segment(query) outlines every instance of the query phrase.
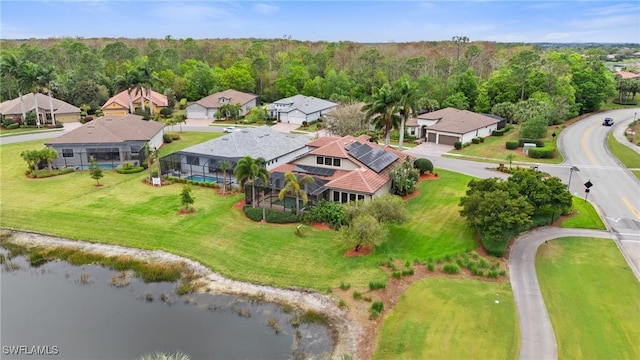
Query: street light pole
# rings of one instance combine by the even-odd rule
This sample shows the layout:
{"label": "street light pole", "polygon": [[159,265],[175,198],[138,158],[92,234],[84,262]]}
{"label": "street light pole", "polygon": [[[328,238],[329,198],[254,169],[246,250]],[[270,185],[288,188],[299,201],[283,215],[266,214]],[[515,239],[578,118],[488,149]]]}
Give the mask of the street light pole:
{"label": "street light pole", "polygon": [[570,169],[570,175],[567,187],[571,192],[570,187],[572,175],[574,171],[580,171],[580,169],[575,166],[572,166]]}

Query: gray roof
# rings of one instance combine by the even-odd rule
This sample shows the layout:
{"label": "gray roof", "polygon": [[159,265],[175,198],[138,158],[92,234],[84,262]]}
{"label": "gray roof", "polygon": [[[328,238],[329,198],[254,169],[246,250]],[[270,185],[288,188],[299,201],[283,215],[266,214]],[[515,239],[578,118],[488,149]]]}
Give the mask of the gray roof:
{"label": "gray roof", "polygon": [[154,121],[148,121],[142,120],[142,116],[130,114],[124,117],[110,116],[104,116],[87,123],[65,134],[51,140],[46,143],[48,145],[61,144],[112,143],[121,143],[125,141],[149,141],[164,128],[164,124]]}
{"label": "gray roof", "polygon": [[247,156],[254,158],[261,157],[268,161],[305,147],[309,140],[306,136],[283,133],[275,131],[267,126],[243,129],[212,140],[195,145],[180,151],[180,153],[186,153],[225,158],[241,158]]}
{"label": "gray roof", "polygon": [[484,115],[465,110],[461,110],[453,108],[445,108],[435,111],[419,115],[417,119],[430,120],[436,120],[436,123],[427,127],[428,130],[432,130],[452,133],[457,134],[465,134],[478,129],[498,123],[500,120]]}
{"label": "gray roof", "polygon": [[[232,89],[229,89],[224,91],[215,93],[201,99],[195,102],[197,104],[209,109],[217,109],[221,107],[227,103],[244,105],[257,98],[258,98],[258,95],[237,91]],[[226,99],[226,102],[222,102],[221,99]]]}
{"label": "gray roof", "polygon": [[306,114],[311,114],[320,111],[330,109],[337,106],[337,104],[330,101],[309,96],[300,95],[296,95],[291,97],[282,99],[276,101],[268,109],[275,109],[275,104],[285,105],[289,105],[288,107],[279,109],[279,112],[287,113],[297,109]]}
{"label": "gray roof", "polygon": [[[35,109],[35,100],[37,95],[38,107],[45,110],[47,113],[50,109],[49,95],[29,93],[22,96],[24,108],[25,112],[29,112]],[[0,114],[7,115],[15,115],[22,114],[22,110],[19,96],[16,98],[0,103]],[[81,113],[81,109],[73,105],[52,97],[51,100],[54,110],[54,114]]]}

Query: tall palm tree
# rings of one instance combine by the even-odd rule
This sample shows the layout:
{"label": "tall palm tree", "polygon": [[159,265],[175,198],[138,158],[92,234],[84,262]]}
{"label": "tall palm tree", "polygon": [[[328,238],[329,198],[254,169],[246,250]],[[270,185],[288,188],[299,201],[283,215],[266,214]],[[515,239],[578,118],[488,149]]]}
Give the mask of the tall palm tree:
{"label": "tall palm tree", "polygon": [[278,198],[282,201],[288,192],[296,197],[296,213],[299,217],[300,213],[299,206],[299,198],[302,198],[303,204],[307,204],[308,200],[307,192],[303,189],[305,185],[310,184],[314,182],[314,178],[309,175],[306,175],[299,179],[297,178],[295,174],[291,172],[284,173],[284,186],[279,193]]}
{"label": "tall palm tree", "polygon": [[226,192],[226,183],[227,171],[230,167],[231,165],[229,161],[225,160],[224,160],[220,162],[218,166],[221,171],[222,169],[223,175],[223,196]]}
{"label": "tall palm tree", "polygon": [[25,62],[21,59],[12,54],[3,58],[1,64],[2,72],[17,81],[17,85],[18,95],[19,96],[22,114],[22,121],[26,121],[26,112],[24,106],[24,102],[22,94],[23,87],[24,83],[20,81],[21,76],[24,71],[25,66]]}
{"label": "tall palm tree", "polygon": [[264,185],[268,184],[269,174],[265,166],[266,160],[263,158],[252,159],[249,155],[239,160],[234,169],[234,175],[243,189],[245,184],[250,184],[252,188],[252,207],[256,208],[255,193],[255,181],[260,180],[264,187]]}
{"label": "tall palm tree", "polygon": [[56,74],[54,69],[50,66],[43,66],[39,68],[37,78],[37,82],[38,86],[37,93],[41,90],[46,90],[48,94],[50,111],[52,123],[54,125],[56,124],[52,99],[52,84],[56,78]]}
{"label": "tall palm tree", "polygon": [[418,109],[418,103],[417,84],[405,79],[399,83],[398,92],[398,106],[401,116],[401,121],[399,131],[399,139],[398,150],[403,151],[404,132],[406,121],[411,117],[416,116]]}
{"label": "tall palm tree", "polygon": [[397,94],[393,92],[389,83],[385,83],[381,88],[374,87],[371,99],[363,106],[362,111],[365,112],[366,119],[379,129],[383,129],[383,133],[385,138],[385,145],[389,147],[390,141],[390,132],[399,123],[399,117],[396,112],[397,102]]}
{"label": "tall palm tree", "polygon": [[34,103],[36,118],[36,125],[40,128],[40,119],[38,99],[36,88],[37,88],[39,69],[38,65],[28,61],[23,63],[23,64],[18,74],[18,79],[19,89],[32,91],[34,91]]}
{"label": "tall palm tree", "polygon": [[147,66],[138,66],[137,71],[139,76],[138,79],[138,83],[136,87],[140,92],[142,108],[143,112],[146,108],[145,105],[145,98],[144,94],[145,86],[147,86],[147,96],[150,110],[150,114],[153,114],[153,109],[151,97],[151,90],[152,74],[150,70]]}
{"label": "tall palm tree", "polygon": [[118,75],[114,81],[114,85],[117,91],[127,90],[129,101],[129,112],[134,114],[133,106],[132,91],[138,86],[139,80],[139,75],[136,69],[132,69],[127,71],[126,71],[124,75]]}

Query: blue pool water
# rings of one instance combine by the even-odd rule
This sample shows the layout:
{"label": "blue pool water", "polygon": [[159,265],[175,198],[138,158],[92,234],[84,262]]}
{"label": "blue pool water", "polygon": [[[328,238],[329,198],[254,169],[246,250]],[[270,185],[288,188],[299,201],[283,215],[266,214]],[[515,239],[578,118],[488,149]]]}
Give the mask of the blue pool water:
{"label": "blue pool water", "polygon": [[[98,164],[101,169],[106,169],[111,170],[116,169],[118,165],[110,164]],[[77,170],[88,170],[90,169],[90,165],[79,165],[81,166],[76,166]]]}
{"label": "blue pool water", "polygon": [[215,177],[199,175],[191,175],[186,178],[186,179],[191,181],[209,183],[216,183],[220,184],[224,181],[222,180],[224,179]]}

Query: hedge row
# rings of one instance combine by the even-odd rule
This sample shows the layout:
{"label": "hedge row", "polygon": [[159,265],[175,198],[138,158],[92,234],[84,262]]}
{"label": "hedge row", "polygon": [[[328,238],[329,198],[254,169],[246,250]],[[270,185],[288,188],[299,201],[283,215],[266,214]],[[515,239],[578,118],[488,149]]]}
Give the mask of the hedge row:
{"label": "hedge row", "polygon": [[[277,211],[269,209],[264,209],[265,213],[265,220],[269,223],[278,223],[282,224],[287,223],[295,223],[300,222],[300,218],[294,213],[287,211]],[[243,210],[247,217],[254,221],[261,221],[263,214],[263,208],[254,208],[250,206],[244,206]]]}
{"label": "hedge row", "polygon": [[506,149],[513,150],[517,149],[519,146],[519,142],[516,140],[510,140],[505,143]]}
{"label": "hedge row", "polygon": [[554,157],[555,155],[555,148],[549,147],[538,147],[530,149],[529,148],[528,153],[529,157],[539,159],[550,159]]}
{"label": "hedge row", "polygon": [[509,131],[509,127],[504,127],[504,128],[497,130],[492,131],[491,135],[494,136],[502,136],[507,132]]}
{"label": "hedge row", "polygon": [[545,146],[545,145],[544,141],[537,139],[531,139],[521,138],[519,139],[518,140],[518,145],[519,147],[523,147],[525,143],[532,143],[536,144],[536,147],[540,148]]}
{"label": "hedge row", "polygon": [[127,168],[121,167],[116,169],[117,172],[121,174],[130,174],[137,173],[141,172],[145,170],[145,168],[141,166],[135,166],[131,168]]}

